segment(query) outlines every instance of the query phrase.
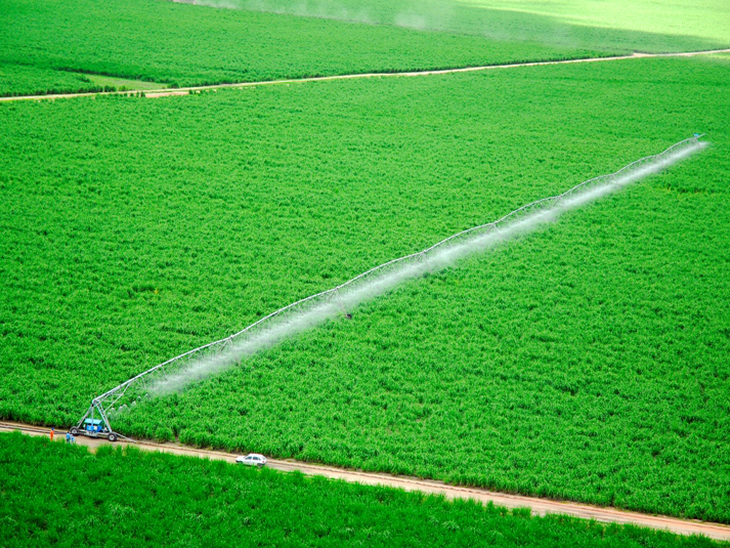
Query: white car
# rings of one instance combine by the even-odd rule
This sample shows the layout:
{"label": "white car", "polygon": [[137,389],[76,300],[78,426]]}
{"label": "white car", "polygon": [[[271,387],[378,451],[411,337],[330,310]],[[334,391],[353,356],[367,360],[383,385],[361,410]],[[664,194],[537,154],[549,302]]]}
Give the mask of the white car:
{"label": "white car", "polygon": [[267,461],[266,457],[260,454],[249,454],[245,456],[240,456],[236,458],[236,462],[248,465],[255,465],[259,467],[263,467]]}

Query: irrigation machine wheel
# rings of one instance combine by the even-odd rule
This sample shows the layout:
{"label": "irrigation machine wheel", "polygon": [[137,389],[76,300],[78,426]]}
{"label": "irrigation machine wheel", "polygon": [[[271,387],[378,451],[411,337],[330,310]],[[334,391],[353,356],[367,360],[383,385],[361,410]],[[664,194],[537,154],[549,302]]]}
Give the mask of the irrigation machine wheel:
{"label": "irrigation machine wheel", "polygon": [[79,433],[79,431],[77,427],[72,427],[69,431],[70,434],[74,436],[77,436]]}
{"label": "irrigation machine wheel", "polygon": [[117,439],[117,434],[116,434],[112,432],[108,434],[108,440],[111,442],[115,442]]}

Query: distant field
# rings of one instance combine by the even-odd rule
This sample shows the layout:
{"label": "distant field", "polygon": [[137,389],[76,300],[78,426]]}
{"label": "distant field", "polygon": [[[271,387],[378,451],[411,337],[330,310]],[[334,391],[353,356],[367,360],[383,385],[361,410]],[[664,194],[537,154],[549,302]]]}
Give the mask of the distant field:
{"label": "distant field", "polygon": [[164,437],[178,434],[183,441],[439,478],[502,489],[730,522],[730,464],[727,450],[730,329],[722,295],[728,295],[728,133],[730,64],[724,59],[655,59],[433,77],[291,85],[155,100],[116,97],[0,107],[0,231],[0,326],[0,417],[61,425],[77,420],[93,396],[162,360],[238,329],[284,304],[331,286],[388,259],[420,249],[456,231],[493,219],[516,207],[660,150],[694,131],[707,132],[715,147],[673,171],[563,220],[558,226],[449,272],[410,285],[356,312],[353,321],[333,323],[183,394],[141,406],[118,424],[129,434]]}
{"label": "distant field", "polygon": [[[88,546],[137,546],[141,545],[199,547],[260,546],[445,546],[480,546],[486,542],[497,547],[533,546],[539,548],[601,546],[621,548],[709,548],[718,545],[705,538],[680,536],[628,526],[606,525],[558,516],[531,518],[528,511],[507,509],[384,488],[359,485],[255,469],[193,458],[103,448],[94,456],[84,448],[0,433],[0,460],[10,473],[0,474],[0,511],[5,547]],[[40,477],[46,480],[39,491]]]}
{"label": "distant field", "polygon": [[[63,70],[173,85],[194,85],[367,72],[384,72],[453,67],[520,61],[598,56],[601,50],[593,47],[543,44],[527,39],[501,41],[478,36],[424,32],[406,29],[238,10],[225,10],[153,0],[112,0],[102,3],[91,0],[47,0],[41,3],[30,0],[6,0],[0,13],[0,27],[14,30],[0,34],[0,95],[34,94],[43,89],[70,91],[90,89],[86,82],[65,79],[60,89],[54,78]],[[30,73],[17,81],[2,75],[20,72],[18,65],[35,68],[37,78],[33,80]]]}
{"label": "distant field", "polygon": [[624,31],[627,36],[644,36],[648,45],[653,40],[661,40],[661,36],[673,36],[680,42],[691,38],[730,46],[730,37],[727,31],[730,26],[730,10],[725,0],[674,0],[670,2],[651,0],[613,0],[609,2],[598,0],[563,0],[559,2],[546,2],[538,0],[457,0],[458,4],[472,8],[472,15],[479,9],[502,11],[544,17],[564,24],[593,29],[612,29]]}
{"label": "distant field", "polygon": [[643,51],[675,51],[722,46],[730,48],[730,10],[725,0],[675,0],[670,2],[650,0],[571,0],[556,2],[529,0],[368,0],[312,0],[305,2],[294,2],[290,0],[195,0],[197,4],[242,8],[355,21],[366,23],[471,34],[501,40],[529,40],[545,44]]}

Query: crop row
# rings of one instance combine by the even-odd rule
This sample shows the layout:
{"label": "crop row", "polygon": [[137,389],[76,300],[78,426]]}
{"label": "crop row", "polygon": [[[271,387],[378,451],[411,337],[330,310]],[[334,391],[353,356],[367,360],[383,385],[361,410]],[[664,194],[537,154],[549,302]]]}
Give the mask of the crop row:
{"label": "crop row", "polygon": [[332,286],[386,260],[418,248],[662,148],[695,130],[706,131],[717,146],[671,172],[585,211],[566,216],[558,226],[358,309],[352,321],[329,324],[181,395],[144,403],[117,422],[123,432],[290,456],[721,521],[730,520],[727,448],[728,338],[726,309],[728,232],[726,130],[728,61],[691,59],[634,61],[416,79],[300,85],[149,101],[127,98],[2,106],[0,160],[0,273],[4,290],[0,295],[0,416],[61,426],[78,419],[92,397],[179,352],[228,334],[295,299]]}
{"label": "crop row", "polygon": [[223,462],[102,447],[94,456],[86,448],[25,437],[19,434],[0,434],[0,458],[7,473],[0,474],[0,520],[3,524],[3,547],[59,546],[127,546],[150,545],[215,547],[237,545],[298,546],[471,546],[475,545],[557,547],[600,545],[610,547],[708,547],[716,545],[704,537],[684,537],[628,526],[604,525],[560,516],[530,517],[529,511],[506,509],[385,488],[359,485],[263,470],[236,467]]}

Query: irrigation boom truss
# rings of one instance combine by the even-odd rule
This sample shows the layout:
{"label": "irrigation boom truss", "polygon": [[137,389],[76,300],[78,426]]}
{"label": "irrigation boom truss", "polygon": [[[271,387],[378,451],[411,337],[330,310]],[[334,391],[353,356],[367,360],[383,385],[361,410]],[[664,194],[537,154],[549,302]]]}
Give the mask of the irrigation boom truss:
{"label": "irrigation boom truss", "polygon": [[694,137],[678,142],[659,154],[645,157],[630,164],[611,174],[592,178],[577,185],[562,194],[538,200],[517,209],[496,221],[467,229],[451,236],[421,251],[383,263],[333,288],[302,299],[273,312],[238,332],[225,338],[195,348],[144,371],[93,399],[86,413],[70,431],[95,437],[108,437],[112,442],[121,436],[112,429],[109,417],[127,405],[116,407],[124,398],[132,393],[137,397],[143,397],[152,382],[166,382],[182,367],[203,356],[221,356],[234,342],[248,337],[253,342],[251,354],[265,345],[256,342],[257,331],[276,328],[276,322],[290,322],[292,313],[303,311],[310,313],[316,312],[316,306],[322,307],[322,303],[338,302],[341,313],[348,316],[345,301],[341,296],[344,290],[357,290],[358,284],[364,280],[379,276],[396,267],[402,268],[411,264],[429,264],[429,258],[438,258],[436,253],[455,248],[477,235],[489,233],[513,223],[526,215],[555,208],[570,198],[577,198],[593,188],[625,185],[659,169],[701,148],[699,140],[702,136],[695,133]]}

